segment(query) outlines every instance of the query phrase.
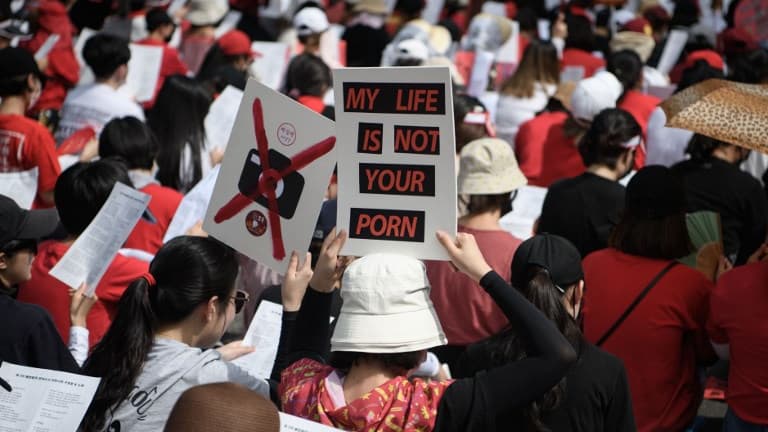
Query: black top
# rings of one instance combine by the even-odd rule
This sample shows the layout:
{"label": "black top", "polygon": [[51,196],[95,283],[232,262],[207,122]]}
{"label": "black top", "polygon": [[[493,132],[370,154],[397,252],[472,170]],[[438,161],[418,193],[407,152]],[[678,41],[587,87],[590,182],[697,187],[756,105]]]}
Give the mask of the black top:
{"label": "black top", "polygon": [[605,248],[611,231],[618,222],[624,207],[625,189],[620,183],[586,172],[579,176],[554,183],[549,189],[544,201],[536,233],[550,233],[564,237],[575,245],[583,257],[596,250]]}
{"label": "black top", "polygon": [[342,37],[347,42],[346,51],[347,66],[352,67],[377,67],[381,65],[382,54],[389,41],[389,34],[382,28],[377,29],[361,24],[357,24],[347,28]]}
{"label": "black top", "polygon": [[[565,379],[565,395],[555,409],[542,415],[542,421],[551,431],[570,432],[636,431],[626,373],[622,363],[619,359],[580,338],[576,343],[579,354],[578,362],[570,369]],[[486,369],[492,364],[488,343],[484,341],[469,346],[452,371],[455,377],[472,376],[481,370]],[[508,425],[523,425],[527,422],[521,409],[502,413],[499,424]]]}
{"label": "black top", "polygon": [[[500,414],[525,405],[536,399],[558,382],[577,358],[571,346],[552,323],[496,273],[491,271],[481,279],[480,284],[496,302],[513,325],[520,330],[520,335],[527,344],[528,358],[509,363],[501,367],[479,373],[471,378],[459,379],[447,388],[439,404],[434,431],[481,431],[496,430],[496,420]],[[328,346],[329,328],[329,317],[332,295],[318,292],[308,289],[297,317],[286,365],[305,357],[325,362],[321,354]]]}
{"label": "black top", "polygon": [[672,167],[676,174],[680,175],[685,185],[688,212],[708,210],[720,213],[724,241],[725,254],[737,264],[745,263],[748,258],[766,239],[766,225],[768,221],[768,204],[765,194],[759,181],[746,172],[741,171],[737,165],[712,157],[700,161],[688,160],[679,163]]}
{"label": "black top", "polygon": [[77,373],[81,372],[80,368],[63,342],[47,311],[36,305],[21,303],[4,294],[0,294],[0,350],[0,361],[7,361],[18,365]]}

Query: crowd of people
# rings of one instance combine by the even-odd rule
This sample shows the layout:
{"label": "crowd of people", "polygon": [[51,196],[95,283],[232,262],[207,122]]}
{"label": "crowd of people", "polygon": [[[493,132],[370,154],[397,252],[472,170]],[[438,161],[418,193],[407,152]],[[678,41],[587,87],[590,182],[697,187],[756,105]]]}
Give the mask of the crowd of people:
{"label": "crowd of people", "polygon": [[[2,362],[99,377],[101,381],[79,428],[83,431],[278,431],[277,410],[346,431],[693,431],[756,432],[768,430],[768,289],[768,156],[719,138],[668,126],[663,100],[710,79],[768,86],[768,40],[755,24],[740,25],[751,2],[688,0],[599,1],[491,0],[326,0],[299,2],[240,0],[3,0],[0,4],[0,174],[35,171],[36,185],[29,207],[0,194],[0,356]],[[448,67],[452,76],[459,234],[434,233],[451,261],[422,261],[403,255],[339,256],[348,234],[336,224],[336,184],[356,175],[333,171],[309,250],[293,252],[283,273],[272,271],[206,234],[199,223],[171,241],[164,238],[183,198],[223,161],[225,145],[205,125],[212,103],[230,87],[243,90],[249,79],[261,80],[255,65],[280,68],[284,58],[254,51],[253,41],[282,42],[290,55],[276,89],[319,114],[334,119],[332,69],[342,67]],[[145,212],[90,295],[87,285],[73,290],[50,273],[94,219],[118,182],[152,196]],[[255,350],[239,342],[261,300],[282,304],[283,316],[277,356],[270,377],[257,377],[232,361]],[[151,96],[140,103],[125,88],[134,46],[161,47],[163,56]],[[700,271],[680,261],[712,258],[695,251],[687,217],[701,210],[716,213],[721,236],[712,272]],[[501,224],[517,207],[516,198],[527,187],[547,188],[539,216],[522,239]],[[706,396],[728,404],[724,419],[705,422],[697,414]],[[677,53],[678,34],[688,36]]]}

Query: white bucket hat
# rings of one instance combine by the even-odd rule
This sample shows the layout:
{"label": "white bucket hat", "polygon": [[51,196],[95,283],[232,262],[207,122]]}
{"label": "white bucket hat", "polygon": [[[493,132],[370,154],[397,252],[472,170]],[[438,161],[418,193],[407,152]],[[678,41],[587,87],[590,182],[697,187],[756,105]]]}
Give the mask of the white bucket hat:
{"label": "white bucket hat", "polygon": [[623,87],[619,80],[611,73],[606,71],[602,71],[589,78],[584,79],[578,82],[571,96],[571,112],[576,119],[591,122],[598,113],[608,108],[614,108],[618,99],[621,95],[623,91]]}
{"label": "white bucket hat", "polygon": [[430,288],[424,265],[421,261],[405,256],[390,254],[371,254],[355,260],[344,272],[340,294],[343,302],[331,342],[331,351],[363,352],[384,354],[418,351],[446,344],[447,341],[429,296]]}
{"label": "white bucket hat", "polygon": [[495,138],[480,138],[469,143],[463,147],[460,156],[460,164],[458,180],[458,193],[464,195],[491,195],[511,192],[526,184],[527,180],[519,167],[514,154],[508,143],[503,140]]}
{"label": "white bucket hat", "polygon": [[190,0],[188,4],[189,9],[185,17],[191,24],[196,26],[213,25],[217,23],[226,15],[229,10],[228,4],[226,0]]}

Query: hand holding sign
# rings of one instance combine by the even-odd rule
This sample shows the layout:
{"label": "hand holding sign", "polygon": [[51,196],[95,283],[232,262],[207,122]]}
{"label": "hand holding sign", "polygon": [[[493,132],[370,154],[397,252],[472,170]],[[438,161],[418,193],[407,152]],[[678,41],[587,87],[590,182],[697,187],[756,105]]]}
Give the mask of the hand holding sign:
{"label": "hand holding sign", "polygon": [[343,230],[337,233],[335,229],[328,234],[323,243],[317,263],[313,275],[310,281],[310,286],[317,291],[326,293],[330,292],[339,287],[342,274],[346,266],[352,261],[338,257],[342,249],[347,238],[347,233]]}

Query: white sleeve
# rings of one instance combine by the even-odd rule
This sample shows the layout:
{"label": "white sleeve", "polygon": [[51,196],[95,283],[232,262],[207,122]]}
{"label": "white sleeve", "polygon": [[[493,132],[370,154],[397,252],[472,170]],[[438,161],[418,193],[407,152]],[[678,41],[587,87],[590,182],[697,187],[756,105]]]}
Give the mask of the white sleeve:
{"label": "white sleeve", "polygon": [[86,327],[72,326],[70,330],[68,348],[72,356],[81,368],[87,358],[89,349],[89,331]]}

